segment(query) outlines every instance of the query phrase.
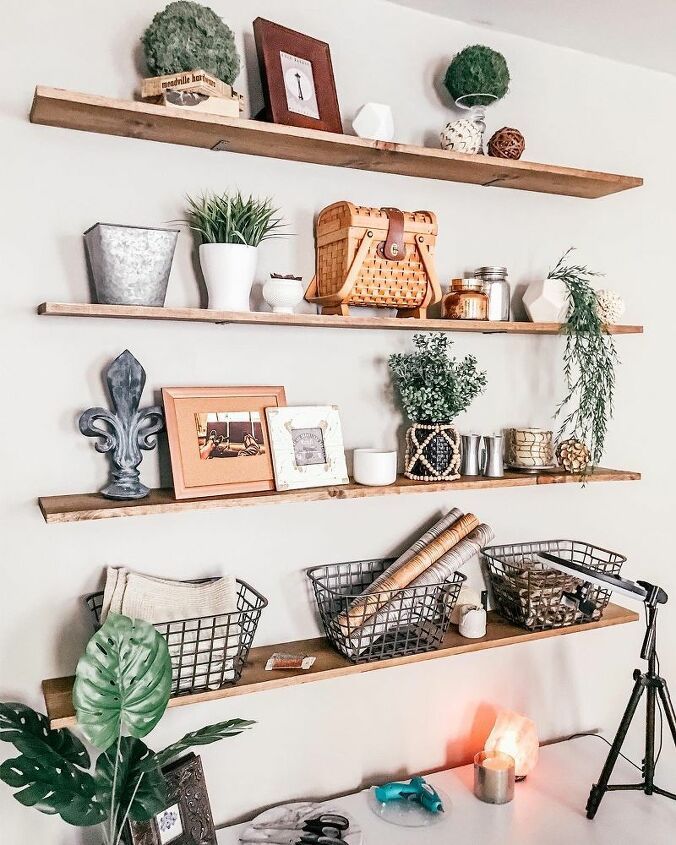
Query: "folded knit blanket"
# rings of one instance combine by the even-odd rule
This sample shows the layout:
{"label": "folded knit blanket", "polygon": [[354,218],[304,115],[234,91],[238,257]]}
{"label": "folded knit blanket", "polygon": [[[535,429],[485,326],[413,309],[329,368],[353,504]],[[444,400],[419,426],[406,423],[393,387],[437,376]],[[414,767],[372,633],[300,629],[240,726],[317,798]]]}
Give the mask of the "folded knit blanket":
{"label": "folded knit blanket", "polygon": [[174,692],[186,691],[197,685],[216,689],[235,678],[233,658],[237,655],[240,633],[236,618],[226,615],[237,612],[237,587],[235,577],[228,575],[203,583],[184,582],[147,576],[121,568],[108,567],[101,616],[102,624],[110,611],[157,625],[167,641],[173,669]]}

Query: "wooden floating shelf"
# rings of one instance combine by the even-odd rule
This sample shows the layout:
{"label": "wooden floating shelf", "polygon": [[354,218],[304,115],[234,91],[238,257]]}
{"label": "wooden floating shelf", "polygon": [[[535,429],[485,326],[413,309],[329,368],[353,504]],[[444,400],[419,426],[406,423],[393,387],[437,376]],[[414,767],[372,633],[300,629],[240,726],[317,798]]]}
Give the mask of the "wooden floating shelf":
{"label": "wooden floating shelf", "polygon": [[587,198],[596,198],[641,186],[644,181],[639,178],[536,163],[462,154],[431,148],[361,139],[357,137],[249,120],[224,117],[138,102],[122,100],[41,86],[36,86],[30,118],[33,123],[86,131],[301,162],[366,170],[416,177]]}
{"label": "wooden floating shelf", "polygon": [[[234,686],[171,698],[168,707],[179,707],[275,689],[368,672],[430,660],[609,627],[638,621],[640,614],[610,603],[601,620],[565,628],[533,632],[515,626],[499,618],[494,610],[488,613],[487,635],[479,640],[471,640],[461,637],[454,627],[448,632],[440,649],[436,651],[364,664],[353,664],[333,649],[325,637],[252,648],[240,682]],[[73,676],[42,681],[42,688],[51,728],[59,728],[76,725],[72,699]],[[297,671],[265,671],[265,663],[274,652],[299,653],[313,655],[317,658],[312,668],[301,673]]]}
{"label": "wooden floating shelf", "polygon": [[[276,491],[236,494],[222,497],[179,500],[175,499],[172,488],[154,489],[145,499],[129,501],[110,500],[97,493],[40,497],[38,503],[46,523],[62,523],[187,511],[331,500],[345,500],[414,493],[434,493],[558,484],[563,483],[579,483],[581,477],[562,472],[534,474],[507,471],[502,478],[466,477],[450,482],[415,482],[400,475],[394,485],[377,487],[365,486],[352,482],[347,485],[280,492]],[[641,473],[599,468],[586,479],[591,482],[629,481],[640,480]]]}
{"label": "wooden floating shelf", "polygon": [[[429,319],[385,317],[369,317],[310,314],[279,314],[264,312],[233,312],[196,308],[179,308],[78,303],[62,303],[46,302],[38,305],[37,314],[45,316],[58,316],[200,322],[223,324],[265,325],[325,328],[404,330],[416,331],[427,330],[455,332],[556,335],[562,332],[563,325],[558,323],[546,323]],[[609,334],[639,334],[644,331],[641,325],[614,325],[608,327]]]}

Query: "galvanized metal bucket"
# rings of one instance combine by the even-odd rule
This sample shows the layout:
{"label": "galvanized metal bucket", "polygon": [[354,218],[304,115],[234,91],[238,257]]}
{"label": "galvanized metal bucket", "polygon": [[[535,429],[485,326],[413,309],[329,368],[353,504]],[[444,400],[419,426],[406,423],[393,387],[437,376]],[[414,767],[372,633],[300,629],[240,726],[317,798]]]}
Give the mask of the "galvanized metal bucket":
{"label": "galvanized metal bucket", "polygon": [[83,234],[89,258],[98,303],[149,306],[163,306],[179,230],[97,223]]}

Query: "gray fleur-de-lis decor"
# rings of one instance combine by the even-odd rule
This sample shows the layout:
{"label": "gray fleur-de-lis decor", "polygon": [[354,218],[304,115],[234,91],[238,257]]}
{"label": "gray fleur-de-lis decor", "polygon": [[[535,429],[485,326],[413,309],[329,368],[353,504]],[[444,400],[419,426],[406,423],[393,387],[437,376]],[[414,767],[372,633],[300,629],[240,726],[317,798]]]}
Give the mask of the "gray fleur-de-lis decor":
{"label": "gray fleur-de-lis decor", "polygon": [[141,363],[126,349],[106,369],[106,379],[115,412],[99,407],[87,409],[79,418],[79,429],[84,436],[102,438],[94,447],[101,453],[108,453],[110,457],[112,481],[100,491],[104,497],[114,499],[139,499],[148,495],[150,489],[141,483],[138,467],[142,460],[142,450],[153,450],[157,441],[149,439],[164,429],[164,413],[158,405],[138,410],[146,379],[146,374]]}

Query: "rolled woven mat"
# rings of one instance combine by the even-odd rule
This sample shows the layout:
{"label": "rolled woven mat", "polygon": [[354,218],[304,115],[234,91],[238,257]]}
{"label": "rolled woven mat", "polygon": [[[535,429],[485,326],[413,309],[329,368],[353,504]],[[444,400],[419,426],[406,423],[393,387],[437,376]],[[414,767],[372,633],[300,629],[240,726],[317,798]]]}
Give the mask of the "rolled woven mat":
{"label": "rolled woven mat", "polygon": [[471,513],[460,517],[402,564],[395,563],[378,579],[377,594],[372,592],[376,582],[370,586],[369,590],[353,602],[348,610],[338,616],[337,622],[346,635],[350,635],[355,626],[361,625],[372,615],[382,608],[384,602],[388,601],[393,595],[407,586],[479,525],[477,517]]}
{"label": "rolled woven mat", "polygon": [[395,594],[392,600],[383,606],[362,625],[351,629],[350,641],[357,653],[361,653],[367,649],[375,639],[396,628],[401,624],[402,611],[409,610],[416,600],[416,588],[444,582],[479,553],[482,548],[494,539],[493,529],[488,524],[481,524],[460,542],[442,556],[403,590]]}

